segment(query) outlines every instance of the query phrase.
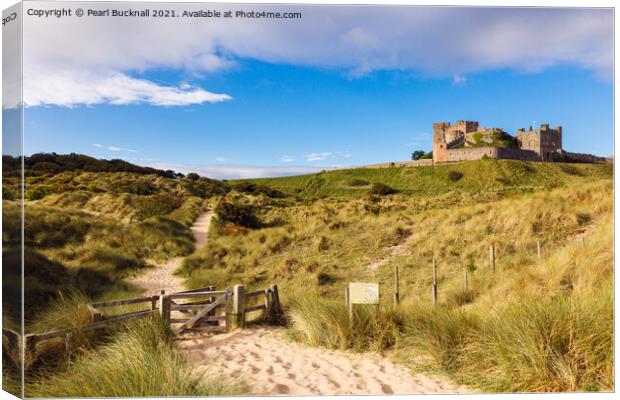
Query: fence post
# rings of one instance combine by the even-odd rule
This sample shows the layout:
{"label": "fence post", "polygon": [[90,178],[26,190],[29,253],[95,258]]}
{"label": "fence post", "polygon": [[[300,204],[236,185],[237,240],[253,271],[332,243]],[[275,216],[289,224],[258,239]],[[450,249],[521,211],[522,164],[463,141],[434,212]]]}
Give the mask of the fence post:
{"label": "fence post", "polygon": [[233,329],[243,329],[245,324],[245,290],[243,285],[238,284],[234,286],[233,293],[233,306],[232,317]]}
{"label": "fence post", "polygon": [[397,264],[394,268],[395,280],[395,285],[394,300],[394,304],[397,305],[399,304],[399,268]]}
{"label": "fence post", "polygon": [[467,291],[468,291],[468,273],[467,268],[464,272],[464,290]]}
{"label": "fence post", "polygon": [[232,303],[232,292],[230,288],[226,288],[226,292],[225,297],[226,295],[225,316],[226,316],[225,321],[225,328],[228,333],[231,329],[231,325]]}
{"label": "fence post", "polygon": [[437,302],[437,289],[436,268],[436,261],[433,257],[432,272],[432,301],[434,306]]}
{"label": "fence post", "polygon": [[489,248],[489,252],[490,264],[491,267],[493,272],[497,271],[496,270],[496,266],[495,253],[494,244],[491,244]]}
{"label": "fence post", "polygon": [[271,307],[269,299],[270,295],[270,289],[265,289],[264,292],[264,301],[265,311],[264,315],[263,320],[266,321],[270,318],[271,312]]}
{"label": "fence post", "polygon": [[280,302],[279,297],[278,289],[277,285],[272,285],[271,288],[273,304],[273,307],[275,315],[279,317],[280,316],[282,315],[282,311]]}
{"label": "fence post", "polygon": [[537,254],[539,261],[541,258],[541,249],[540,240],[537,240]]}
{"label": "fence post", "polygon": [[170,306],[171,306],[170,301],[170,300],[163,289],[161,292],[160,299],[160,308],[159,310],[161,319],[166,325],[169,324],[170,320],[170,311],[171,313]]}
{"label": "fence post", "polygon": [[[213,316],[216,314],[216,310],[213,310],[208,313],[207,314],[207,321],[209,316]],[[215,286],[208,286],[207,289],[210,292],[215,291]],[[207,303],[210,304],[213,302],[213,297],[210,297],[207,299]],[[213,325],[218,325],[219,323],[219,321],[215,321],[213,322],[208,322],[208,324]]]}
{"label": "fence post", "polygon": [[157,295],[153,295],[152,297],[151,295],[151,310],[153,310],[153,311],[157,309],[157,303],[158,297]]}

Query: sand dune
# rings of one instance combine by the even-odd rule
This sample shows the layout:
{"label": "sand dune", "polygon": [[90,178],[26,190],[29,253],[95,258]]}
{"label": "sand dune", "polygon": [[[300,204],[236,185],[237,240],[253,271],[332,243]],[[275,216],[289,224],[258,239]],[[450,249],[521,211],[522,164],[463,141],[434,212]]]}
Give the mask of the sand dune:
{"label": "sand dune", "polygon": [[364,394],[380,395],[388,394],[457,393],[466,391],[460,387],[442,378],[420,374],[413,374],[411,370],[394,364],[389,360],[377,354],[357,354],[349,352],[304,347],[286,340],[283,329],[263,327],[225,334],[215,335],[206,340],[204,336],[188,334],[177,341],[186,356],[197,364],[196,372],[244,379],[248,385],[246,394],[255,395],[331,395]]}

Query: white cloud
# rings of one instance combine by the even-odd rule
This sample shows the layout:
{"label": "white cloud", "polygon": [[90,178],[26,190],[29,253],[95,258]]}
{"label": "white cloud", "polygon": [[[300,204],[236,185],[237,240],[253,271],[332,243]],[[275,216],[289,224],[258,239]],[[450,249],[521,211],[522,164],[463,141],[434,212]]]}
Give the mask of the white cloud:
{"label": "white cloud", "polygon": [[118,147],[114,146],[108,146],[108,150],[113,151],[121,151],[122,149]]}
{"label": "white cloud", "polygon": [[283,155],[280,159],[281,162],[291,162],[295,161],[295,159],[287,155]]}
{"label": "white cloud", "polygon": [[35,74],[24,80],[24,102],[26,106],[53,105],[72,107],[83,105],[93,105],[107,103],[116,105],[139,104],[149,104],[159,106],[179,106],[201,104],[206,102],[215,103],[232,99],[229,95],[212,93],[186,84],[176,87],[160,85],[148,80],[133,78],[122,73],[111,73],[103,75],[74,71],[56,71],[45,74]]}
{"label": "white cloud", "polygon": [[334,167],[295,166],[251,166],[229,165],[203,165],[171,164],[147,163],[143,165],[155,168],[167,170],[169,169],[186,174],[190,172],[195,172],[202,176],[217,179],[250,179],[268,177],[290,176],[315,173],[325,170],[333,169]]}
{"label": "white cloud", "polygon": [[334,154],[331,152],[321,152],[319,153],[311,153],[305,156],[307,161],[311,162],[316,161],[324,160],[327,158],[332,156]]}
{"label": "white cloud", "polygon": [[459,74],[455,74],[454,76],[453,74],[452,82],[454,86],[458,86],[463,85],[467,82],[467,78],[464,76]]}
{"label": "white cloud", "polygon": [[[602,78],[611,79],[613,70],[613,10],[609,8],[495,8],[350,6],[272,5],[253,5],[236,5],[238,9],[294,11],[303,13],[303,19],[278,21],[219,19],[206,23],[198,18],[166,19],[124,18],[116,19],[112,31],[106,18],[43,19],[24,16],[24,27],[24,97],[30,105],[129,104],[141,103],[162,106],[199,104],[229,100],[229,95],[212,93],[200,87],[168,86],[137,78],[139,74],[155,69],[171,69],[183,71],[185,78],[197,77],[234,67],[239,59],[246,58],[269,62],[342,70],[351,77],[361,77],[378,69],[410,70],[432,77],[454,77],[482,71],[505,68],[525,72],[536,72],[552,66],[568,64],[592,70]],[[201,4],[170,4],[175,11],[200,10]],[[89,9],[107,9],[108,3],[90,3]],[[210,8],[224,10],[230,6],[213,4]],[[119,3],[114,8],[127,9],[132,5]]]}
{"label": "white cloud", "polygon": [[92,145],[95,147],[100,148],[104,147],[101,145],[102,144],[96,143]]}

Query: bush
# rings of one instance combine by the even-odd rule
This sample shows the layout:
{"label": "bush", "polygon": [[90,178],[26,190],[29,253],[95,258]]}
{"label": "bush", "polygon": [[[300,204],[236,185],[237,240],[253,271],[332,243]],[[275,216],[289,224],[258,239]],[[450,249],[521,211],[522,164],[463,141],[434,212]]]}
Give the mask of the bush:
{"label": "bush", "polygon": [[448,172],[448,177],[450,181],[455,182],[459,181],[463,176],[463,173],[459,171],[452,170]]}
{"label": "bush", "polygon": [[19,192],[15,190],[3,187],[2,192],[2,199],[5,200],[15,200],[18,198],[19,194]]}
{"label": "bush", "polygon": [[369,185],[369,182],[363,179],[354,179],[349,182],[349,186],[354,187],[366,186]]}
{"label": "bush", "polygon": [[27,190],[25,194],[25,199],[28,200],[38,200],[44,198],[44,197],[52,192],[49,188],[41,187],[42,186],[37,186],[37,187]]}
{"label": "bush", "polygon": [[183,197],[169,193],[162,193],[149,196],[138,196],[133,199],[133,205],[136,210],[136,217],[141,220],[155,216],[160,216],[168,214],[179,208],[183,205],[184,201]]}
{"label": "bush", "polygon": [[396,190],[389,186],[382,183],[373,183],[369,191],[370,194],[375,195],[388,195],[396,193]]}
{"label": "bush", "polygon": [[233,203],[228,201],[223,200],[218,203],[215,209],[216,221],[219,227],[221,228],[228,224],[231,224],[251,229],[258,228],[260,224],[258,219],[255,214],[256,211],[254,206],[249,205],[245,205]]}
{"label": "bush", "polygon": [[186,178],[190,180],[195,181],[199,179],[200,177],[197,173],[191,172],[187,174]]}

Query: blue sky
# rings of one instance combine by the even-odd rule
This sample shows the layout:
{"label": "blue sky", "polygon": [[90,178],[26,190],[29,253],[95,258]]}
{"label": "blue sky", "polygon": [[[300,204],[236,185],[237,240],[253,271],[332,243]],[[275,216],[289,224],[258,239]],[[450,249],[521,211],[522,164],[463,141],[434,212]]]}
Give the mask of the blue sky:
{"label": "blue sky", "polygon": [[[483,126],[501,127],[513,134],[517,128],[544,123],[563,126],[565,150],[603,155],[613,154],[613,87],[610,73],[611,47],[600,41],[612,32],[592,24],[607,20],[607,13],[558,15],[558,24],[574,17],[582,24],[578,34],[551,29],[559,38],[549,38],[549,32],[531,33],[522,38],[522,24],[533,17],[504,11],[499,15],[517,28],[489,28],[488,43],[480,43],[480,31],[473,35],[471,48],[480,52],[472,57],[455,49],[452,55],[432,51],[435,46],[446,48],[463,39],[429,30],[431,20],[463,17],[459,12],[446,16],[435,10],[421,17],[418,12],[403,20],[403,32],[409,28],[410,19],[429,21],[417,28],[416,36],[427,35],[437,42],[408,45],[397,28],[385,33],[371,15],[367,23],[361,25],[358,18],[350,26],[331,33],[347,49],[358,48],[338,61],[341,52],[330,48],[329,35],[319,41],[308,26],[290,25],[265,35],[263,25],[255,28],[276,43],[253,51],[222,39],[205,50],[189,42],[184,54],[145,54],[123,65],[109,64],[87,54],[78,64],[40,58],[37,52],[25,50],[25,74],[34,77],[46,70],[47,83],[25,88],[25,148],[27,155],[35,152],[82,153],[104,158],[121,158],[140,164],[168,167],[186,172],[192,169],[217,178],[250,177],[301,173],[332,166],[347,166],[409,159],[413,149],[431,150],[433,121],[478,120]],[[316,6],[307,13],[317,24],[324,15],[349,22],[346,13]],[[488,19],[487,10],[469,15],[473,27],[478,19]],[[300,41],[281,51],[277,41],[292,35],[285,43]],[[535,15],[553,25],[555,14]],[[205,37],[226,37],[226,33],[208,32]],[[122,38],[116,38],[109,46],[123,47]],[[498,44],[493,38],[500,35],[511,39]],[[35,26],[35,31],[56,28]],[[415,51],[424,52],[429,58],[419,57]],[[590,57],[586,63],[578,55]]]}

